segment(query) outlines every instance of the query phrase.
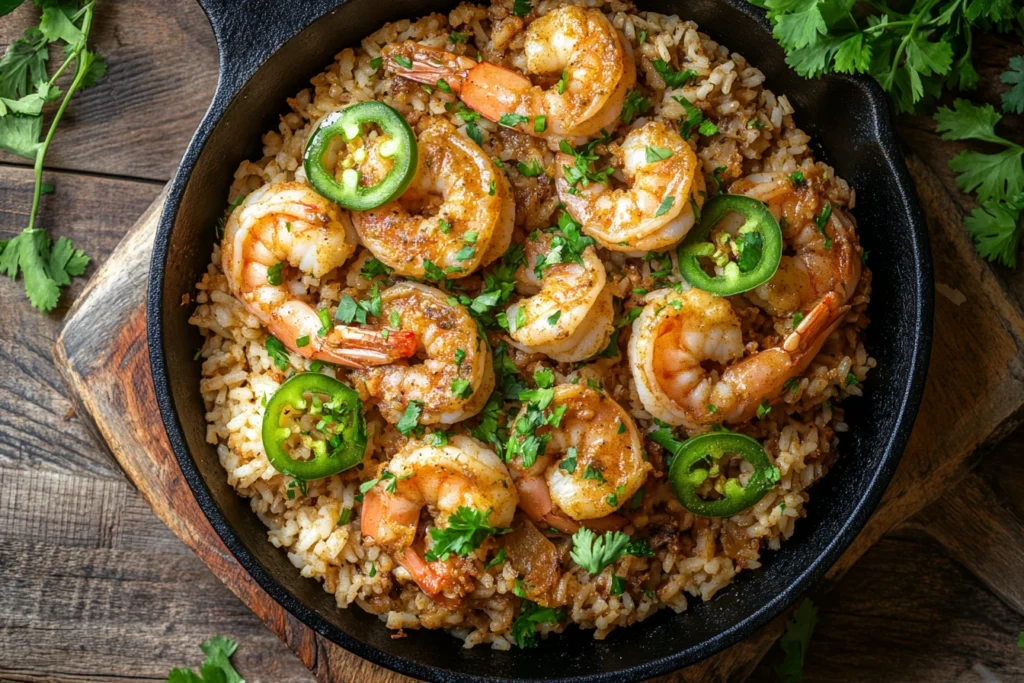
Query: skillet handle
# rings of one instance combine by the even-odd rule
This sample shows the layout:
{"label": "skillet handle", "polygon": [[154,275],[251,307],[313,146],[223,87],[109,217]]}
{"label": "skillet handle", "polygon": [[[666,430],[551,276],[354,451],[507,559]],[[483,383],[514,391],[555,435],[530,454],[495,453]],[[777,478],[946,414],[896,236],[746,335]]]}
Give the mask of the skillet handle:
{"label": "skillet handle", "polygon": [[289,40],[318,18],[340,5],[345,0],[223,0],[198,0],[213,29],[220,55],[219,79],[216,96],[230,101],[271,55]]}

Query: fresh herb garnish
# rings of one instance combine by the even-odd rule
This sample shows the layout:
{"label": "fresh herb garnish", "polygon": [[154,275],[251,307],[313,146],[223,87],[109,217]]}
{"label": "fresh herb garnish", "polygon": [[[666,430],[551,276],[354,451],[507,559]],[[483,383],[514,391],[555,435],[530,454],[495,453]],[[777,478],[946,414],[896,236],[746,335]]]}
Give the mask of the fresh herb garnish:
{"label": "fresh herb garnish", "polygon": [[675,71],[668,63],[661,59],[657,59],[652,62],[655,69],[665,82],[668,88],[677,88],[683,86],[689,81],[697,77],[697,73],[693,70]]}
{"label": "fresh herb garnish", "polygon": [[448,519],[445,528],[432,528],[429,533],[433,543],[431,549],[425,553],[424,558],[428,561],[445,561],[453,554],[465,557],[474,551],[490,536],[508,533],[511,528],[496,528],[486,524],[491,511],[481,511],[461,506]]}
{"label": "fresh herb garnish", "polygon": [[570,554],[573,561],[594,576],[600,574],[602,570],[613,563],[625,553],[630,544],[630,537],[622,532],[614,531],[607,531],[600,537],[586,527],[582,527],[572,536],[573,546]]}
{"label": "fresh herb garnish", "polygon": [[565,608],[557,608],[543,607],[527,599],[521,599],[521,608],[519,616],[512,622],[512,636],[519,648],[536,647],[538,643],[538,638],[535,626],[540,623],[558,623],[566,618]]}
{"label": "fresh herb garnish", "polygon": [[264,346],[272,360],[279,370],[283,371],[287,370],[290,364],[288,352],[284,344],[280,340],[273,336],[268,336]]}
{"label": "fresh herb garnish", "polygon": [[651,105],[649,98],[643,96],[639,90],[635,89],[628,91],[620,114],[620,120],[627,125],[631,123],[637,116],[641,116],[649,110]]}
{"label": "fresh herb garnish", "polygon": [[[34,161],[34,189],[27,227],[12,239],[0,240],[0,272],[15,280],[21,272],[25,291],[31,305],[42,312],[49,312],[57,306],[62,288],[70,284],[72,278],[84,274],[90,259],[64,236],[54,242],[46,229],[36,227],[41,196],[53,187],[42,180],[46,152],[74,94],[92,86],[105,75],[107,67],[103,59],[86,48],[93,20],[94,3],[35,1],[43,8],[38,27],[29,28],[9,45],[0,63],[0,148],[15,155]],[[49,58],[50,45],[62,42],[64,60],[52,76],[47,77],[46,63]],[[43,136],[43,106],[58,100],[60,104]],[[57,84],[58,78],[74,64],[73,75],[63,95]],[[8,0],[0,4],[0,14],[7,14],[22,4],[24,0]]]}
{"label": "fresh herb garnish", "polygon": [[410,400],[405,410],[396,427],[401,434],[407,437],[417,429],[418,425],[418,420],[424,404],[420,401],[416,400]]}
{"label": "fresh herb garnish", "polygon": [[213,636],[199,646],[202,651],[206,656],[198,674],[188,668],[175,668],[170,671],[166,679],[167,683],[245,683],[230,661],[231,657],[237,649],[237,643],[231,639],[224,636]]}

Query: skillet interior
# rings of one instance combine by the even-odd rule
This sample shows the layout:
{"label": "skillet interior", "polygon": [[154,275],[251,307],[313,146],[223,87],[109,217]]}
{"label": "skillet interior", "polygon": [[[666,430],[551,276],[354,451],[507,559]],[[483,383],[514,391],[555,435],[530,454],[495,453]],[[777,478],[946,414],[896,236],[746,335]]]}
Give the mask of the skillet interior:
{"label": "skillet interior", "polygon": [[[186,479],[211,522],[238,560],[276,600],[321,634],[368,659],[417,677],[447,681],[495,678],[597,680],[643,678],[691,664],[753,633],[821,576],[854,537],[878,502],[908,438],[923,387],[931,336],[932,280],[925,228],[891,128],[887,102],[873,82],[843,76],[807,82],[789,70],[759,11],[740,0],[637,0],[640,8],[693,18],[704,32],[743,55],[766,74],[769,89],[790,96],[799,125],[813,137],[817,157],[827,161],[858,190],[856,215],[875,279],[866,346],[879,363],[865,384],[865,398],[844,403],[851,431],[841,437],[838,465],[813,489],[808,515],[779,553],[764,552],[762,569],[744,573],[708,605],[691,598],[691,610],[679,616],[665,610],[641,624],[618,630],[602,643],[575,628],[533,650],[500,653],[481,648],[465,651],[446,633],[419,630],[395,641],[379,620],[356,607],[341,611],[317,582],[301,578],[284,554],[267,543],[264,526],[227,484],[213,447],[205,443],[204,409],[198,389],[200,369],[193,356],[202,339],[187,322],[191,308],[179,304],[205,270],[233,172],[242,159],[260,156],[260,134],[275,125],[285,99],[307,85],[341,47],[353,45],[384,22],[452,8],[454,0],[350,0],[317,20],[271,56],[236,98],[230,81],[242,81],[269,48],[244,18],[219,16],[228,0],[205,0],[212,20],[233,31],[249,31],[244,45],[222,59],[222,81],[218,97],[183,162],[158,233],[150,281],[148,318],[152,364],[161,412]],[[314,0],[299,12],[318,17],[325,0]],[[267,26],[275,22],[260,14],[257,21]]]}

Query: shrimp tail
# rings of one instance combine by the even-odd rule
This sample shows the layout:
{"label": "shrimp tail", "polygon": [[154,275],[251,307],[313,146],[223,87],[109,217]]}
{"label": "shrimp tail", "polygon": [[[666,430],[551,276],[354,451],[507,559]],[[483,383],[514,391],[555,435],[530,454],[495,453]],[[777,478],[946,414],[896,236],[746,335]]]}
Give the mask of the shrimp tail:
{"label": "shrimp tail", "polygon": [[796,330],[789,334],[783,342],[782,347],[788,353],[803,356],[809,352],[814,355],[824,341],[838,325],[850,307],[841,305],[841,299],[839,294],[835,292],[829,292],[816,304],[800,323]]}
{"label": "shrimp tail", "polygon": [[358,368],[379,365],[386,365],[415,354],[418,346],[416,335],[411,331],[391,331],[386,338],[380,331],[348,326],[340,326],[334,328],[329,334],[326,345],[315,354],[318,358],[349,367]]}
{"label": "shrimp tail", "polygon": [[459,94],[468,77],[469,72],[479,64],[475,60],[438,49],[427,47],[412,41],[407,41],[399,45],[386,48],[381,52],[385,59],[385,67],[388,71],[417,82],[435,85],[439,79],[444,79],[454,93]]}

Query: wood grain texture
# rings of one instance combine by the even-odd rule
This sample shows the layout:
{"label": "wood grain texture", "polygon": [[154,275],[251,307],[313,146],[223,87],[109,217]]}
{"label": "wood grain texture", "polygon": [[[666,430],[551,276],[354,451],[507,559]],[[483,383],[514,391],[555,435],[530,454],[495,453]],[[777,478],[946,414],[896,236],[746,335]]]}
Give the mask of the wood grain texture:
{"label": "wood grain texture", "polygon": [[[107,76],[93,88],[76,95],[47,154],[47,168],[164,181],[172,175],[191,135],[212,97],[216,83],[218,55],[210,26],[197,3],[183,0],[148,2],[99,2],[89,47],[104,57],[109,65]],[[5,47],[27,27],[38,24],[39,9],[28,3],[0,22],[0,46]],[[29,166],[32,162],[0,152],[0,162]],[[51,62],[63,58],[56,48],[51,53]]]}
{"label": "wood grain texture", "polygon": [[[1024,654],[1017,646],[1017,634],[1024,630],[1024,618],[985,589],[978,580],[946,553],[941,545],[917,528],[900,526],[871,548],[831,592],[814,595],[820,618],[811,640],[802,683],[846,682],[861,683],[1010,683],[1024,681]],[[749,683],[778,683],[782,679],[774,670],[782,655],[776,650],[754,671]]]}

